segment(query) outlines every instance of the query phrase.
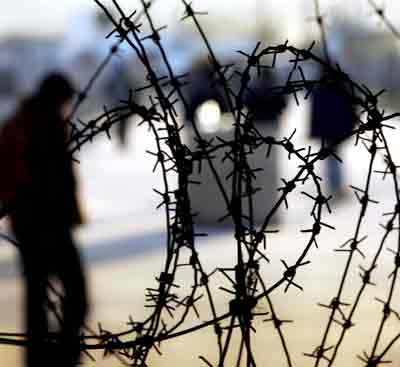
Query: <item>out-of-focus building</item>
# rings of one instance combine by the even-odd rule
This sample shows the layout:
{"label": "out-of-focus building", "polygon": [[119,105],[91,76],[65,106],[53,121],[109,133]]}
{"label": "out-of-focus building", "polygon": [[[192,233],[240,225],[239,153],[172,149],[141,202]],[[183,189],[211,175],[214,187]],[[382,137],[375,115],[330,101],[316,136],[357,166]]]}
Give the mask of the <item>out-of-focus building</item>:
{"label": "out-of-focus building", "polygon": [[58,63],[59,39],[55,38],[18,36],[11,36],[0,41],[0,117],[2,117],[11,111],[18,99],[30,92],[35,85],[45,72],[54,68]]}
{"label": "out-of-focus building", "polygon": [[363,81],[364,84],[369,84],[372,88],[386,89],[390,92],[400,93],[400,74],[395,71],[400,69],[400,56],[396,41],[392,35],[385,32],[374,32],[358,34],[354,33],[349,34],[344,52],[348,63],[350,72],[356,76],[358,80]]}
{"label": "out-of-focus building", "polygon": [[400,69],[400,54],[398,44],[398,40],[386,29],[369,26],[366,24],[356,23],[354,18],[334,18],[334,25],[328,29],[328,46],[331,41],[336,43],[334,59],[339,63],[343,70],[347,73],[357,82],[365,85],[374,91],[378,91],[383,89],[387,90],[387,97],[392,97],[400,94],[400,74],[395,71]]}

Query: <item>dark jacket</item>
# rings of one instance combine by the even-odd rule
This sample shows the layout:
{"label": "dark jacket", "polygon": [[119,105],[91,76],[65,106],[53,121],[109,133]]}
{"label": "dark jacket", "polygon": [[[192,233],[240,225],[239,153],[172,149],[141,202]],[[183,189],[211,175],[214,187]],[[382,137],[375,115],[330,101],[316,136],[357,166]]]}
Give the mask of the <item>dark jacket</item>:
{"label": "dark jacket", "polygon": [[265,123],[276,123],[280,114],[286,106],[286,99],[273,88],[276,87],[276,83],[273,72],[263,67],[258,74],[255,69],[251,76],[251,80],[249,84],[249,89],[245,95],[245,103],[252,116],[254,122]]}
{"label": "dark jacket", "polygon": [[311,117],[311,129],[310,133],[311,137],[321,138],[329,142],[334,142],[349,135],[352,131],[356,121],[356,116],[354,108],[347,92],[339,83],[332,82],[328,84],[320,86],[314,90],[312,94]]}
{"label": "dark jacket", "polygon": [[[262,69],[259,76],[255,71],[251,76],[251,80],[243,95],[243,102],[245,106],[251,114],[253,121],[264,123],[275,123],[286,104],[284,97],[274,92],[275,81],[272,72],[267,69]],[[190,121],[194,120],[196,109],[204,102],[208,100],[215,100],[219,105],[222,113],[229,112],[229,106],[226,100],[225,92],[220,84],[216,82],[216,73],[213,73],[211,68],[206,64],[196,66],[192,73],[191,81],[186,94],[188,103],[188,107],[186,111],[186,118]],[[239,92],[240,84],[237,79],[231,79],[229,86],[235,94]]]}
{"label": "dark jacket", "polygon": [[198,107],[203,103],[209,100],[213,100],[217,102],[222,113],[229,111],[228,105],[223,88],[216,81],[216,75],[213,73],[211,68],[205,60],[195,65],[191,73],[188,86],[185,87],[185,95],[187,104],[186,113],[186,121],[195,122],[195,114]]}
{"label": "dark jacket", "polygon": [[71,159],[67,150],[66,141],[67,135],[67,125],[58,112],[52,110],[50,106],[44,106],[38,99],[32,98],[23,102],[21,106],[14,116],[4,123],[0,137],[0,164],[2,172],[2,179],[0,183],[0,200],[13,208],[10,216],[13,227],[28,221],[36,220],[51,225],[60,225],[69,228],[82,222],[82,218],[79,208],[76,192],[76,184]]}

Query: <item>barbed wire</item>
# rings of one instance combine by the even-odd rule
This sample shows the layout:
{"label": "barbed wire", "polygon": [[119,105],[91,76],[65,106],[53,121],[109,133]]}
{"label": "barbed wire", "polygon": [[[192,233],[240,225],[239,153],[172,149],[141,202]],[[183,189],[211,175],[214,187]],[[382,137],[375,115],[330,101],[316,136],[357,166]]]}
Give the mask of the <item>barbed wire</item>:
{"label": "barbed wire", "polygon": [[373,0],[368,0],[369,5],[373,8],[374,12],[381,20],[386,27],[393,35],[396,39],[400,40],[400,32],[396,26],[389,19],[386,15],[386,14],[385,10],[383,6],[382,7],[378,6],[376,2]]}
{"label": "barbed wire", "polygon": [[[316,367],[323,361],[329,366],[333,365],[348,332],[355,327],[353,320],[366,288],[373,285],[373,275],[391,233],[397,232],[396,249],[388,249],[394,255],[394,264],[391,270],[387,298],[376,300],[384,305],[371,350],[357,356],[368,366],[378,366],[400,338],[400,334],[381,347],[385,326],[391,315],[400,316],[392,304],[400,265],[400,203],[397,171],[387,139],[386,130],[392,128],[386,123],[399,114],[386,115],[379,109],[379,95],[352,80],[338,65],[332,65],[329,59],[318,57],[313,51],[313,44],[303,50],[286,42],[263,48],[258,42],[251,52],[240,54],[244,65],[233,72],[231,68],[220,63],[198,18],[205,12],[196,11],[191,4],[181,0],[186,12],[181,20],[193,22],[207,51],[216,77],[213,81],[223,90],[233,122],[233,137],[206,141],[194,121],[187,121],[195,135],[195,145],[191,148],[184,142],[175,106],[179,100],[186,110],[188,105],[183,87],[187,82],[188,74],[175,75],[162,41],[163,26],[157,26],[150,12],[150,4],[142,0],[143,14],[150,27],[150,34],[143,37],[139,21],[123,11],[116,0],[112,1],[118,15],[113,15],[100,0],[94,0],[114,26],[112,34],[119,36],[118,44],[124,42],[131,47],[146,70],[148,84],[136,89],[149,92],[150,108],[134,102],[130,90],[126,99],[117,106],[107,109],[90,121],[71,121],[73,128],[69,143],[71,156],[98,135],[105,134],[111,138],[111,127],[133,114],[140,117],[140,124],[147,124],[154,138],[157,151],[148,153],[155,158],[154,170],[162,174],[162,188],[153,188],[160,197],[159,207],[164,209],[166,234],[164,266],[156,279],[156,285],[146,289],[146,307],[151,311],[143,321],[129,318],[126,330],[116,333],[104,329],[100,323],[97,330],[88,330],[81,336],[81,348],[90,357],[91,351],[102,350],[106,356],[111,353],[130,366],[146,366],[150,352],[160,353],[161,343],[211,327],[214,331],[218,354],[214,361],[204,354],[198,357],[207,366],[225,366],[229,354],[235,354],[237,365],[257,366],[253,342],[258,319],[274,328],[279,337],[286,365],[293,366],[293,358],[283,325],[296,320],[282,320],[271,296],[281,288],[285,293],[292,289],[303,290],[307,285],[300,284],[298,273],[311,266],[311,254],[320,250],[318,241],[321,232],[336,229],[328,220],[331,209],[329,203],[332,197],[324,192],[316,168],[319,162],[329,158],[338,159],[334,148],[346,139],[353,138],[356,144],[363,144],[369,157],[368,170],[363,187],[351,187],[360,205],[353,235],[336,251],[347,255],[337,290],[329,304],[318,304],[330,311],[320,344],[307,356],[314,359]],[[309,147],[296,147],[293,141],[294,133],[281,139],[264,135],[254,122],[251,114],[245,110],[245,99],[253,93],[251,83],[254,78],[253,70],[263,67],[274,68],[280,58],[289,60],[290,69],[285,83],[272,89],[277,96],[292,96],[297,103],[311,95],[315,89],[333,80],[343,86],[343,92],[350,103],[359,109],[356,126],[350,134],[327,146],[323,144],[316,150]],[[232,240],[235,244],[236,262],[230,267],[218,267],[207,273],[198,248],[197,238],[206,234],[198,233],[190,198],[190,186],[198,184],[192,180],[194,166],[203,162],[209,166],[226,208],[223,218],[229,222],[233,231]],[[276,231],[271,226],[271,220],[280,208],[288,207],[295,192],[301,192],[310,204],[310,226],[300,231],[308,237],[294,262],[281,258],[282,270],[275,278],[266,280],[261,273],[269,264],[267,241],[272,241]],[[366,214],[376,202],[371,191],[372,178],[378,175],[387,176],[393,181],[393,212],[383,214],[390,218],[382,226],[384,230],[369,266],[360,270],[361,283],[353,301],[346,300],[343,295],[347,287],[350,269],[354,269],[356,256],[365,256],[362,250]],[[265,150],[267,156],[271,149],[282,150],[289,159],[298,161],[298,169],[291,178],[282,180],[277,199],[261,224],[256,226],[253,212],[255,183],[259,168],[249,161],[257,148]],[[147,51],[148,41],[155,44],[166,67],[166,75],[158,75]],[[26,334],[0,333],[0,343],[26,346]],[[228,176],[223,178],[213,158],[217,152],[222,152],[233,168]],[[324,68],[324,77],[311,79],[304,72],[305,66],[311,63]],[[182,269],[191,271],[190,287],[183,287],[178,280]],[[224,313],[217,310],[216,299],[221,292],[229,297]],[[374,170],[379,152],[383,153],[385,170]],[[199,319],[198,324],[186,324],[193,314]],[[241,337],[238,349],[233,343],[233,335]],[[333,328],[339,328],[338,338],[332,341]],[[57,342],[57,333],[48,336],[50,342]],[[105,67],[101,66],[91,80],[95,80]],[[321,17],[317,0],[317,20]],[[90,81],[85,94],[94,86]],[[305,189],[305,183],[311,183],[311,188]],[[171,183],[176,176],[177,186]],[[240,88],[232,87],[235,81]]]}

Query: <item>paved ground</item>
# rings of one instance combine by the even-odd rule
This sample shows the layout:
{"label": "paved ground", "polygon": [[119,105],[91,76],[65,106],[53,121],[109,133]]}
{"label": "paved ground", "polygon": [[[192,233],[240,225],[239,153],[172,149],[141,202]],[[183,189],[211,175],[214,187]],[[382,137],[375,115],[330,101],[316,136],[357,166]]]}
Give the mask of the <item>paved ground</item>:
{"label": "paved ground", "polygon": [[[164,237],[162,211],[156,213],[153,209],[158,199],[150,187],[159,187],[160,179],[150,173],[153,163],[147,159],[138,160],[148,146],[148,139],[139,133],[130,137],[133,147],[123,153],[112,143],[101,141],[83,151],[80,172],[82,183],[81,192],[85,202],[89,223],[77,233],[86,262],[92,303],[91,324],[101,320],[104,327],[113,330],[124,328],[129,314],[139,318],[144,314],[143,303],[144,288],[155,284],[154,277],[160,271],[163,259],[163,241]],[[288,324],[284,329],[297,366],[312,365],[301,353],[311,351],[319,343],[326,320],[327,312],[316,306],[317,302],[329,303],[337,287],[338,275],[344,264],[345,255],[332,252],[351,236],[355,227],[354,218],[360,208],[351,195],[349,200],[337,206],[328,221],[336,227],[336,231],[324,230],[319,241],[320,249],[314,249],[310,257],[312,264],[300,274],[298,280],[305,288],[303,293],[291,288],[286,294],[279,290],[272,297],[282,319],[295,319],[295,324]],[[298,231],[309,226],[310,222],[308,203],[297,195],[291,203],[291,210],[284,216],[280,235],[271,237],[268,254],[272,261],[265,271],[265,278],[272,281],[278,278],[282,271],[281,258],[289,263],[299,255],[306,237]],[[373,301],[376,293],[383,298],[387,292],[387,276],[391,270],[394,258],[387,251],[374,279],[379,286],[366,293],[362,311],[355,319],[357,326],[352,332],[343,356],[348,360],[338,365],[357,366],[362,364],[353,356],[370,347],[369,336],[375,334],[382,305]],[[14,253],[10,247],[2,246],[0,250],[0,331],[21,331],[21,306],[22,290]],[[214,347],[211,334],[205,331],[163,345],[163,358],[154,357],[151,366],[183,365],[204,365],[196,358],[200,354],[213,355]],[[392,186],[389,181],[375,181],[374,186],[375,198],[380,201],[376,211],[367,216],[362,232],[369,235],[364,248],[367,259],[357,258],[356,264],[368,265],[382,230],[378,230],[378,223],[382,222],[381,214],[391,209]],[[219,233],[201,241],[198,250],[209,268],[234,263],[234,251],[230,251],[233,241],[229,233]],[[256,353],[260,359],[260,365],[284,366],[277,336],[269,323],[259,324]],[[347,159],[346,172],[352,184],[358,185],[362,180],[365,163],[359,150],[351,150],[348,145],[345,154]],[[0,358],[2,365],[19,367],[21,355],[15,347],[0,346]],[[286,118],[280,133],[287,136],[299,122],[306,112],[292,109]],[[350,287],[344,296],[351,300],[359,284],[358,270],[355,266],[351,272]],[[281,157],[281,173],[288,178],[297,164]],[[120,366],[115,359],[109,359],[87,366]],[[398,364],[400,360],[399,346],[390,357]],[[304,144],[305,128],[299,128],[298,142]],[[218,308],[223,311],[226,307],[222,295],[218,300]],[[395,305],[400,312],[400,303],[397,289]]]}

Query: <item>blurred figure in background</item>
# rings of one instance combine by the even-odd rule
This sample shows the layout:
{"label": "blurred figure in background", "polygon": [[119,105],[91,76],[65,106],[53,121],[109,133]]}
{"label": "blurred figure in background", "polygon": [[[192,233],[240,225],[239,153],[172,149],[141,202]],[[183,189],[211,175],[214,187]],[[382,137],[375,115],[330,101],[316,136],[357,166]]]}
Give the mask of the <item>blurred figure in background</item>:
{"label": "blurred figure in background", "polygon": [[282,95],[273,92],[273,88],[277,86],[276,78],[273,71],[269,68],[262,68],[259,73],[259,76],[255,70],[252,76],[252,80],[250,83],[250,89],[246,96],[245,102],[249,112],[256,126],[268,125],[275,129],[276,129],[278,124],[280,115],[286,106],[286,100]]}
{"label": "blurred figure in background", "polygon": [[[248,91],[245,98],[245,103],[249,113],[250,118],[253,120],[255,128],[265,137],[272,137],[278,140],[281,116],[287,105],[286,98],[273,89],[279,85],[279,83],[276,69],[265,67],[258,71],[254,68]],[[257,173],[254,186],[261,189],[254,196],[254,206],[253,211],[256,223],[263,223],[267,214],[272,208],[277,199],[277,189],[279,185],[280,171],[277,149],[273,148],[269,151],[268,146],[263,146],[255,150],[251,157],[250,162],[254,168],[260,168],[263,170]],[[278,210],[270,220],[270,224],[277,224],[281,223],[281,216]]]}
{"label": "blurred figure in background", "polygon": [[[124,99],[124,101],[128,100],[130,90],[134,90],[134,88],[128,66],[123,60],[113,60],[110,66],[110,71],[107,75],[107,79],[105,82],[104,89],[106,96],[106,103],[108,108],[112,108],[118,106]],[[127,137],[129,118],[122,118],[123,113],[119,114],[121,119],[116,125],[116,132],[119,144],[122,149],[127,145]]]}
{"label": "blurred figure in background", "polygon": [[[0,200],[11,208],[10,215],[11,226],[18,242],[26,289],[25,308],[25,322],[27,333],[26,366],[31,367],[57,366],[68,367],[76,366],[79,361],[80,349],[80,332],[87,313],[87,301],[85,280],[79,255],[71,233],[72,228],[82,223],[76,190],[76,181],[70,156],[67,150],[67,122],[65,118],[74,90],[70,83],[62,74],[54,73],[44,78],[35,93],[30,97],[23,101],[15,113],[5,124],[1,133],[0,150],[1,167],[4,173],[0,185]],[[48,343],[50,324],[47,310],[51,304],[48,297],[48,283],[54,280],[58,281],[62,289],[62,296],[60,300],[61,314],[56,343]]]}
{"label": "blurred figure in background", "polygon": [[[189,107],[186,112],[186,118],[197,125],[203,138],[207,141],[217,137],[224,141],[232,141],[234,134],[233,117],[230,113],[228,104],[222,87],[214,81],[217,77],[212,78],[212,68],[208,65],[207,60],[202,60],[194,66],[187,94]],[[280,95],[275,94],[273,88],[276,84],[274,74],[268,68],[261,68],[259,75],[255,69],[242,100],[244,109],[248,110],[248,116],[254,123],[259,133],[265,136],[276,136],[279,117],[286,105],[285,99]],[[255,175],[252,185],[258,189],[253,196],[253,207],[248,209],[248,203],[243,204],[243,209],[247,216],[252,212],[254,223],[259,224],[263,223],[268,213],[272,208],[275,201],[278,184],[278,174],[276,148],[272,150],[266,158],[267,146],[261,144],[248,155],[248,164],[254,169],[262,169]],[[196,214],[195,219],[196,223],[215,226],[226,226],[230,221],[222,222],[218,220],[226,214],[227,209],[218,185],[208,163],[204,161],[201,167],[201,172],[195,172],[191,175],[191,179],[202,183],[189,186],[191,197],[191,206]],[[229,147],[212,151],[211,157],[215,168],[221,178],[229,177],[233,167],[231,159],[226,159]],[[234,93],[239,90],[241,81],[240,77],[230,79],[229,86]],[[194,133],[187,129],[188,133],[189,147],[198,149]],[[232,190],[232,185],[229,179],[223,181],[225,191],[230,198]],[[276,212],[269,222],[275,224],[279,223],[279,216]],[[239,67],[240,60],[234,60],[234,67],[230,70],[233,74],[235,69]]]}
{"label": "blurred figure in background", "polygon": [[[311,122],[310,133],[311,137],[320,139],[326,148],[331,148],[339,157],[343,139],[351,134],[355,123],[357,119],[354,108],[349,97],[348,92],[342,82],[338,80],[334,80],[327,74],[322,80],[322,84],[313,90],[311,101]],[[346,192],[344,182],[342,163],[331,154],[325,161],[325,175],[329,192],[333,195],[333,199],[339,201],[346,197]],[[336,143],[342,140],[339,144]]]}

